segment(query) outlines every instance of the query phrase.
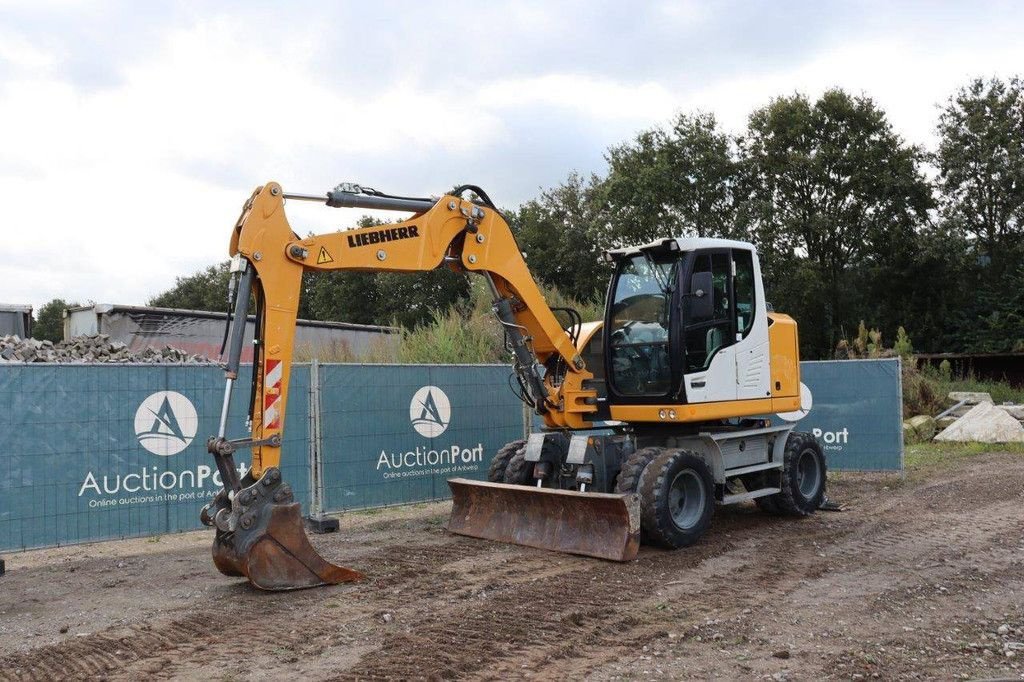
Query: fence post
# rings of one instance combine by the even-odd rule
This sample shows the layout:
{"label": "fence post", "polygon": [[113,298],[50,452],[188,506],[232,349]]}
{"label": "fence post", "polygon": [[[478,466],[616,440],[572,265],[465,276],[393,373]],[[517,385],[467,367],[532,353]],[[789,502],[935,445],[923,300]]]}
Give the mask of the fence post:
{"label": "fence post", "polygon": [[308,429],[309,441],[310,475],[310,508],[307,520],[311,529],[317,533],[328,533],[339,530],[339,521],[334,518],[326,517],[323,512],[323,496],[324,490],[322,457],[321,402],[321,384],[318,359],[314,358],[310,365],[309,413],[309,425]]}

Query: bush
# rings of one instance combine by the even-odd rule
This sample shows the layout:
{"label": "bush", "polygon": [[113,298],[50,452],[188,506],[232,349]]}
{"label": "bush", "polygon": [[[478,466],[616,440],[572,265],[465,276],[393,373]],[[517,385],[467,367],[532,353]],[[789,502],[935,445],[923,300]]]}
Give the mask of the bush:
{"label": "bush", "polygon": [[[420,364],[464,364],[509,363],[510,357],[504,346],[504,334],[491,309],[491,294],[482,278],[474,278],[468,302],[431,312],[429,322],[415,327],[402,329],[400,339],[383,339],[362,353],[356,353],[346,344],[297,348],[295,356],[296,361],[307,361],[315,358],[322,362],[342,362]],[[602,319],[604,309],[596,302],[578,302],[550,287],[544,287],[543,292],[550,307],[574,307],[585,321]],[[567,321],[560,314],[556,314],[564,325]]]}

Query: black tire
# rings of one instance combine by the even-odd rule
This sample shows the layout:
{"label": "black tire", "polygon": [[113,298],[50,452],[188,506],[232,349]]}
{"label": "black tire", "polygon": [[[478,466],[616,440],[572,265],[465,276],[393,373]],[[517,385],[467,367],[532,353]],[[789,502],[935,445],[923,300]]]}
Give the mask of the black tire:
{"label": "black tire", "polygon": [[820,507],[826,492],[827,471],[825,459],[820,446],[810,433],[792,432],[787,439],[784,455],[781,492],[773,497],[780,512],[794,516],[808,516]]}
{"label": "black tire", "polygon": [[508,443],[498,450],[492,459],[488,472],[487,480],[491,482],[503,483],[505,479],[505,474],[509,461],[515,453],[525,446],[525,440],[520,439]]}
{"label": "black tire", "polygon": [[702,458],[693,452],[682,450],[670,450],[662,453],[644,469],[640,477],[638,491],[640,496],[641,524],[645,538],[649,543],[672,549],[690,546],[702,537],[710,525],[715,503],[715,488],[712,473]]}
{"label": "black tire", "polygon": [[662,447],[646,447],[633,452],[623,463],[615,480],[614,492],[620,494],[635,493],[638,489],[640,476],[649,463],[665,451]]}
{"label": "black tire", "polygon": [[533,477],[533,473],[534,463],[525,461],[525,449],[521,449],[513,454],[509,461],[504,473],[504,483],[518,485],[530,486],[535,484]]}
{"label": "black tire", "polygon": [[[554,487],[557,482],[557,475],[568,453],[569,438],[561,433],[551,433],[546,436],[541,450],[540,461],[551,463],[551,471],[553,475],[544,479],[544,487]],[[525,444],[511,456],[505,469],[504,482],[509,484],[535,486],[537,481],[533,476],[535,462],[529,462],[525,460],[526,449]]]}

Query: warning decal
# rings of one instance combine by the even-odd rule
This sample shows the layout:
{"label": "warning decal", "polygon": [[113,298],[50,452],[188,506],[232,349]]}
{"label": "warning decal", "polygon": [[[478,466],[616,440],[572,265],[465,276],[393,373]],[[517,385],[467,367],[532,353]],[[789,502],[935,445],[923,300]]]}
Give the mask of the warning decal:
{"label": "warning decal", "polygon": [[328,252],[325,247],[321,246],[319,252],[317,260],[317,264],[322,264],[331,263],[335,261]]}
{"label": "warning decal", "polygon": [[279,429],[281,425],[281,390],[283,370],[281,360],[273,359],[267,359],[265,363],[264,388],[264,404],[263,427],[269,429]]}

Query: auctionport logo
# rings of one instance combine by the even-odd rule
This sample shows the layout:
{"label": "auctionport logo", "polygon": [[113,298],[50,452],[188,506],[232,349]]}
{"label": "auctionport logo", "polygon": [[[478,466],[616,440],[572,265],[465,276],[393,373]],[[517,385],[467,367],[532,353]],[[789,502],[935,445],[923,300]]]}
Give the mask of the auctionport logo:
{"label": "auctionport logo", "polygon": [[148,396],[137,409],[134,422],[135,432],[140,444],[151,453],[161,456],[172,456],[184,450],[193,441],[198,429],[198,419],[195,407],[184,395],[171,391],[159,391]]}
{"label": "auctionport logo", "polygon": [[450,424],[451,412],[450,402],[447,395],[439,387],[428,385],[419,389],[412,398],[410,405],[410,419],[413,427],[421,436],[430,438],[442,435]]}

